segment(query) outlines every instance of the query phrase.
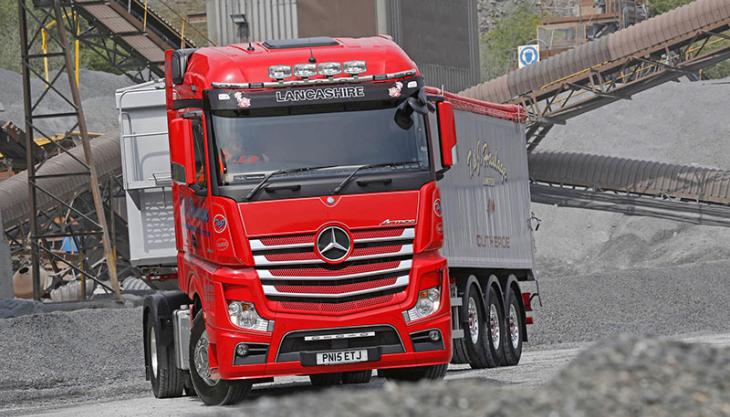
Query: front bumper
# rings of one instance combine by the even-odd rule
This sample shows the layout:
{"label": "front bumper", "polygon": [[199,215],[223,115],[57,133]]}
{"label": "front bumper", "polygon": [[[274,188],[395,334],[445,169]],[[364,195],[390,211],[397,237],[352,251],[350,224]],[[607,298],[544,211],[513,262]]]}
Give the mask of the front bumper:
{"label": "front bumper", "polygon": [[[451,358],[451,320],[447,273],[445,259],[431,255],[422,259],[415,258],[411,278],[411,283],[397,303],[341,315],[331,315],[292,313],[269,310],[259,285],[244,289],[239,286],[231,286],[230,275],[217,280],[214,274],[205,284],[208,297],[204,305],[210,347],[209,351],[211,367],[223,379],[255,379],[291,375],[300,375],[420,366],[448,363]],[[228,300],[254,301],[261,316],[275,322],[272,332],[247,331],[232,327],[224,310]],[[438,272],[438,282],[441,286],[441,304],[437,312],[423,319],[407,322],[402,312],[414,306],[419,291],[433,284],[434,272]],[[316,365],[315,353],[367,349],[369,361],[336,365]],[[236,345],[244,343],[250,347],[251,354],[244,357],[236,356]],[[375,333],[374,336],[334,339],[333,334]],[[304,341],[304,336],[322,335],[332,338],[331,342]],[[439,332],[440,340],[434,342],[426,337],[431,329]],[[301,339],[292,341],[293,337]]]}

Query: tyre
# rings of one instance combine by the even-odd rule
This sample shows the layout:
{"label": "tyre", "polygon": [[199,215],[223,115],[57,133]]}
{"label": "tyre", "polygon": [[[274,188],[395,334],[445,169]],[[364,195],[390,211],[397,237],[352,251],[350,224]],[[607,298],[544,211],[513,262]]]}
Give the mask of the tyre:
{"label": "tyre", "polygon": [[252,387],[252,383],[247,381],[229,381],[211,378],[208,359],[208,338],[202,311],[196,314],[191,332],[189,352],[191,382],[199,398],[207,405],[227,405],[234,404],[243,400],[250,391]]}
{"label": "tyre", "polygon": [[504,309],[501,295],[499,289],[500,287],[498,281],[493,276],[489,281],[486,287],[485,302],[486,317],[483,326],[485,330],[485,338],[480,342],[484,347],[486,367],[490,368],[500,366],[504,360],[504,353],[503,340],[505,336],[504,325]]}
{"label": "tyre", "polygon": [[146,352],[149,359],[150,371],[150,377],[153,393],[156,398],[172,398],[182,396],[184,385],[184,380],[182,372],[177,369],[175,362],[174,349],[174,345],[171,343],[166,347],[160,343],[161,339],[156,330],[152,320],[147,320],[145,330],[146,334],[144,339]]}
{"label": "tyre", "polygon": [[439,380],[444,378],[447,372],[448,366],[448,362],[447,364],[443,364],[420,367],[389,369],[382,370],[383,376],[387,379],[395,381],[400,381],[415,382],[423,380]]}
{"label": "tyre", "polygon": [[372,370],[367,370],[365,371],[345,372],[342,376],[342,384],[366,384],[370,382],[372,377]]}
{"label": "tyre", "polygon": [[524,328],[523,318],[524,316],[520,302],[520,293],[514,287],[506,290],[504,315],[505,321],[504,325],[505,331],[505,336],[503,340],[504,360],[503,365],[508,366],[513,366],[518,364],[520,360],[522,351],[523,335],[522,333]]}
{"label": "tyre", "polygon": [[466,302],[465,330],[464,343],[466,350],[468,362],[473,369],[481,369],[490,367],[490,361],[487,343],[485,343],[487,336],[486,332],[487,330],[484,303],[484,298],[479,288],[475,283],[471,283],[467,289],[465,298]]}
{"label": "tyre", "polygon": [[327,374],[317,374],[309,375],[310,381],[313,386],[318,387],[327,387],[337,385],[339,385],[343,378],[343,373],[329,373]]}

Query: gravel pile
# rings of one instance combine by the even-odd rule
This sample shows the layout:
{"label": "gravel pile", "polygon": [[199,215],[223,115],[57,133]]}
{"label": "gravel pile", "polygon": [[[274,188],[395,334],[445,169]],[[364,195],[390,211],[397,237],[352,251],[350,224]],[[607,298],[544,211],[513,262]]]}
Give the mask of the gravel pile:
{"label": "gravel pile", "polygon": [[[667,83],[634,96],[632,100],[618,101],[600,109],[569,120],[565,126],[555,126],[538,150],[582,152],[730,169],[730,125],[727,121],[727,110],[730,105],[730,79],[715,81]],[[730,255],[730,228],[700,226],[657,219],[625,216],[613,213],[563,208],[534,204],[533,211],[544,221],[535,235],[539,270],[544,275],[561,276],[627,268],[651,268],[728,259]]]}
{"label": "gravel pile", "polygon": [[141,308],[125,309],[104,309],[40,314],[0,320],[0,400],[1,408],[12,408],[14,404],[54,397],[54,405],[60,401],[79,401],[87,398],[116,397],[148,392],[148,385],[144,379],[144,367],[142,345]]}
{"label": "gravel pile", "polygon": [[[118,128],[118,115],[115,105],[114,92],[119,88],[134,84],[125,76],[81,69],[79,74],[80,86],[80,93],[89,131],[102,133]],[[25,130],[22,79],[20,74],[0,68],[0,83],[3,87],[0,91],[0,101],[5,105],[5,111],[0,113],[0,120],[10,121]],[[39,114],[68,111],[70,107],[59,95],[51,90],[38,109]],[[42,120],[38,122],[38,126],[49,134],[61,133],[72,127],[75,123],[73,118],[62,119]],[[66,95],[69,90],[67,78],[64,73],[53,85]],[[42,93],[44,88],[44,83],[36,78],[31,81],[34,100]]]}
{"label": "gravel pile", "polygon": [[730,349],[716,349],[708,346],[625,337],[596,345],[582,354],[545,386],[527,390],[516,387],[502,387],[479,381],[454,381],[443,383],[423,383],[416,385],[386,383],[382,389],[359,390],[343,393],[341,389],[325,391],[316,395],[306,394],[276,398],[262,398],[246,408],[253,415],[260,416],[381,416],[385,415],[432,416],[560,416],[564,417],[600,415],[605,416],[713,416],[730,415]]}

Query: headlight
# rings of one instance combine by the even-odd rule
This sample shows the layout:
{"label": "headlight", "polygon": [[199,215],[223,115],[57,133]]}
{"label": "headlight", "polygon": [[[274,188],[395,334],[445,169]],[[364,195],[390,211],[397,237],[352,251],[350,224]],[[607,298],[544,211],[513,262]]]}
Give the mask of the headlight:
{"label": "headlight", "polygon": [[440,287],[435,287],[428,289],[419,291],[418,298],[414,307],[404,312],[404,317],[406,321],[412,321],[426,317],[438,311],[440,306],[441,296],[440,291]]}
{"label": "headlight", "polygon": [[259,316],[253,303],[235,301],[228,304],[228,313],[232,324],[238,327],[251,330],[264,331],[269,331],[273,330],[273,321],[266,320]]}
{"label": "headlight", "polygon": [[363,73],[367,71],[367,69],[365,61],[357,60],[359,61],[349,61],[344,63],[344,72],[348,74],[355,75]]}
{"label": "headlight", "polygon": [[290,77],[292,73],[291,67],[286,65],[275,65],[269,67],[269,77],[278,80]]}

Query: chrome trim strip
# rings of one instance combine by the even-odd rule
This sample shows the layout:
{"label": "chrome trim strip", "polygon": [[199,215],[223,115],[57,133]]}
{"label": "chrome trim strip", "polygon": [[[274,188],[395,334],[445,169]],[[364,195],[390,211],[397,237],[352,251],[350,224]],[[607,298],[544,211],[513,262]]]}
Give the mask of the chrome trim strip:
{"label": "chrome trim strip", "polygon": [[398,236],[384,237],[373,238],[355,239],[354,242],[356,244],[361,243],[382,242],[402,240],[409,239],[415,239],[415,232],[413,228],[407,228],[403,230],[402,234]]}
{"label": "chrome trim strip", "polygon": [[407,286],[409,282],[409,276],[405,275],[397,278],[396,282],[394,284],[380,287],[355,291],[343,293],[335,294],[307,293],[294,293],[280,292],[272,285],[263,285],[263,290],[265,295],[272,296],[299,298],[320,298],[335,299],[344,298],[388,290]]}
{"label": "chrome trim strip", "polygon": [[413,244],[404,244],[398,252],[391,252],[387,253],[370,255],[356,256],[352,256],[346,259],[346,262],[359,260],[363,260],[381,258],[409,255],[413,254]]}
{"label": "chrome trim strip", "polygon": [[355,83],[376,81],[400,78],[415,75],[417,71],[414,69],[404,71],[379,75],[355,76],[350,77],[328,78],[307,79],[283,81],[274,81],[254,83],[240,83],[218,82],[212,82],[213,88],[232,89],[265,88],[280,88],[296,86],[325,85],[329,85],[343,83]]}
{"label": "chrome trim strip", "polygon": [[336,281],[380,275],[404,271],[402,272],[410,271],[412,264],[412,260],[402,260],[397,267],[393,268],[367,272],[353,274],[333,276],[273,276],[269,270],[262,269],[257,271],[261,279],[288,281],[310,281],[314,280],[321,281]]}
{"label": "chrome trim strip", "polygon": [[294,244],[274,245],[264,245],[261,240],[255,239],[250,240],[251,249],[252,251],[271,250],[288,249],[313,247],[315,243],[311,242]]}
{"label": "chrome trim strip", "polygon": [[[256,267],[263,266],[273,266],[296,265],[303,265],[324,264],[325,262],[320,259],[294,260],[280,261],[270,261],[263,255],[254,255],[254,263]],[[404,244],[398,252],[393,252],[380,254],[357,256],[352,256],[346,259],[345,262],[363,260],[375,259],[392,257],[409,255],[413,254],[413,244]]]}
{"label": "chrome trim strip", "polygon": [[375,331],[369,331],[367,332],[363,332],[340,334],[331,334],[308,336],[304,336],[304,341],[311,341],[330,340],[349,339],[356,338],[375,337]]}

